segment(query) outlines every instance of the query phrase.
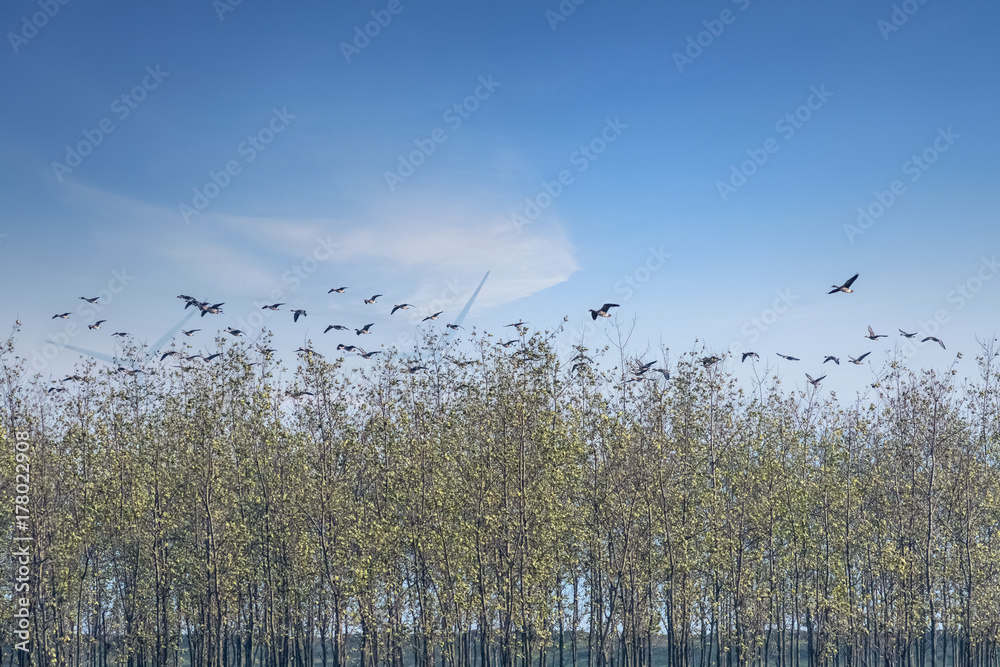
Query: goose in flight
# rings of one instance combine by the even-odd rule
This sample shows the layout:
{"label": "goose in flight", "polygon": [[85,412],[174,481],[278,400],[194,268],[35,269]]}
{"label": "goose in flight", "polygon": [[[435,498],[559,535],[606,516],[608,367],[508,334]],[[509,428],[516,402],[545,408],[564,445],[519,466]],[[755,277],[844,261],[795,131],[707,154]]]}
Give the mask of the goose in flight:
{"label": "goose in flight", "polygon": [[897,329],[899,330],[901,336],[908,338],[914,338],[917,334],[916,332],[912,333],[908,333],[901,329]]}
{"label": "goose in flight", "polygon": [[374,325],[374,323],[370,323],[365,325],[360,329],[356,329],[356,335],[370,334],[370,327]]}
{"label": "goose in flight", "polygon": [[99,298],[99,296],[90,298],[81,296],[80,299],[86,301],[91,304],[96,304]]}
{"label": "goose in flight", "polygon": [[308,315],[304,309],[292,309],[293,317],[293,321],[296,323],[300,316],[304,317]]}
{"label": "goose in flight", "polygon": [[201,315],[203,318],[205,314],[220,314],[223,312],[221,306],[224,305],[224,302],[207,306],[203,304],[201,306]]}
{"label": "goose in flight", "polygon": [[590,309],[589,311],[591,314],[593,321],[600,317],[610,318],[609,310],[614,307],[619,307],[619,304],[611,303],[605,303],[598,310]]}
{"label": "goose in flight", "polygon": [[717,356],[713,355],[708,357],[703,357],[700,361],[705,368],[707,368],[722,360]]}
{"label": "goose in flight", "polygon": [[410,307],[414,307],[413,304],[404,303],[402,304],[398,304],[393,307],[390,313],[390,315],[394,314],[397,310],[404,309],[409,309]]}
{"label": "goose in flight", "polygon": [[205,362],[209,362],[218,357],[223,353],[219,352],[208,356],[202,356],[202,358]]}
{"label": "goose in flight", "polygon": [[380,294],[375,294],[369,299],[365,299],[364,302],[366,304],[375,304],[378,298],[384,295]]}
{"label": "goose in flight", "polygon": [[269,309],[276,312],[281,305],[286,305],[283,303],[275,303],[273,304],[265,305],[260,309]]}
{"label": "goose in flight", "polygon": [[88,325],[88,328],[92,330],[96,330],[100,329],[100,325],[108,320],[102,319],[97,321],[94,324]]}
{"label": "goose in flight", "polygon": [[742,355],[741,363],[746,361],[746,359],[751,357],[755,359],[759,359],[759,354],[755,352],[744,352]]}
{"label": "goose in flight", "polygon": [[286,395],[294,399],[298,399],[308,395],[309,396],[313,396],[313,393],[305,390],[292,391],[288,390],[290,391],[286,391]]}
{"label": "goose in flight", "polygon": [[422,322],[430,320],[437,320],[438,318],[444,311],[439,311],[437,312],[432,314],[424,318],[423,318]]}
{"label": "goose in flight", "polygon": [[871,326],[869,324],[868,329],[868,335],[865,337],[873,341],[883,337],[888,337],[884,334],[875,334]]}
{"label": "goose in flight", "polygon": [[825,364],[826,363],[830,361],[833,361],[836,365],[840,365],[840,361],[838,357],[831,355],[827,355],[824,359],[823,363]]}
{"label": "goose in flight", "polygon": [[519,321],[517,322],[505,325],[503,326],[508,327],[515,327],[520,328],[527,324],[528,323],[523,321]]}
{"label": "goose in flight", "polygon": [[581,352],[575,356],[570,359],[570,361],[585,361],[593,364],[593,359],[586,355]]}
{"label": "goose in flight", "polygon": [[943,349],[946,349],[945,344],[938,338],[933,336],[929,336],[924,338],[921,342],[933,341],[938,343]]}
{"label": "goose in flight", "polygon": [[299,347],[295,352],[305,353],[318,356],[318,357],[322,358],[321,354],[312,350],[308,348],[303,347]]}
{"label": "goose in flight", "polygon": [[850,278],[842,285],[832,285],[833,289],[827,293],[832,294],[839,292],[848,293],[852,293],[853,291],[851,287],[855,280],[858,278],[859,274],[856,274]]}
{"label": "goose in flight", "polygon": [[644,364],[640,364],[637,359],[635,363],[635,367],[633,370],[633,374],[642,374],[646,372],[652,368],[652,366],[656,364],[658,360],[655,360]]}
{"label": "goose in flight", "polygon": [[161,355],[160,359],[161,363],[166,357],[176,355],[177,355],[179,351],[173,350],[165,352]]}
{"label": "goose in flight", "polygon": [[780,353],[776,353],[778,356],[790,361],[800,361],[800,359],[793,356],[785,355],[784,355]]}
{"label": "goose in flight", "polygon": [[454,324],[446,324],[445,326],[450,329],[455,330],[461,329],[465,328],[460,325]]}
{"label": "goose in flight", "polygon": [[417,372],[421,370],[425,370],[427,367],[423,365],[417,365],[406,368],[405,372],[412,374]]}
{"label": "goose in flight", "polygon": [[505,348],[509,348],[512,345],[521,342],[517,339],[512,339],[512,340],[504,342],[500,342],[497,344]]}
{"label": "goose in flight", "polygon": [[242,336],[245,333],[240,330],[231,327],[227,327],[224,331],[236,337]]}
{"label": "goose in flight", "polygon": [[344,293],[348,287],[340,287],[338,288],[333,288],[328,291],[328,295],[330,293]]}
{"label": "goose in flight", "polygon": [[330,325],[325,328],[323,333],[327,333],[331,329],[340,331],[344,331],[349,330],[348,327],[341,325],[337,324],[335,325]]}
{"label": "goose in flight", "polygon": [[63,387],[52,387],[47,390],[47,393],[58,392],[63,392],[67,391],[67,388]]}
{"label": "goose in flight", "polygon": [[193,336],[193,334],[201,330],[199,329],[193,329],[191,330],[181,330],[181,333],[188,337]]}
{"label": "goose in flight", "polygon": [[864,358],[868,356],[871,352],[867,352],[854,359],[853,357],[849,356],[849,362],[860,366]]}
{"label": "goose in flight", "polygon": [[73,375],[68,375],[60,381],[62,382],[71,381],[85,381],[85,378],[75,374]]}
{"label": "goose in flight", "polygon": [[126,332],[115,332],[111,335],[114,336],[123,337],[127,337],[129,334]]}
{"label": "goose in flight", "polygon": [[65,313],[57,314],[52,317],[51,319],[61,318],[62,319],[66,319],[72,314],[68,312]]}
{"label": "goose in flight", "polygon": [[806,375],[807,381],[815,387],[818,387],[819,383],[827,376],[825,375],[815,379],[811,377],[807,372]]}
{"label": "goose in flight", "polygon": [[350,345],[338,344],[337,348],[338,352],[340,350],[348,351],[348,352],[360,350],[362,348],[356,347],[358,346]]}
{"label": "goose in flight", "polygon": [[361,358],[367,359],[371,359],[373,356],[381,353],[381,351],[377,351],[367,352],[362,351],[359,353]]}
{"label": "goose in flight", "polygon": [[657,368],[656,369],[652,369],[654,373],[655,372],[656,372],[660,373],[665,380],[669,380],[670,378],[670,374],[668,370],[669,369]]}

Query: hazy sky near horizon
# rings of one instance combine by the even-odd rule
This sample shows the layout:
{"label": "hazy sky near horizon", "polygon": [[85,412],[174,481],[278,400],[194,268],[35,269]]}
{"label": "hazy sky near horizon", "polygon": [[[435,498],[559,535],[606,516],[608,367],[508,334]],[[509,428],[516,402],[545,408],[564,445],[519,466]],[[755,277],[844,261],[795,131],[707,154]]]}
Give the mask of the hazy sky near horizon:
{"label": "hazy sky near horizon", "polygon": [[[223,315],[190,319],[203,332],[179,341],[210,351],[218,329],[270,327],[285,359],[308,338],[324,353],[343,342],[373,349],[411,338],[422,316],[443,309],[437,328],[457,315],[487,271],[491,274],[464,324],[496,332],[517,318],[547,329],[569,317],[563,341],[602,345],[614,320],[592,323],[587,310],[612,301],[636,351],[668,345],[673,355],[704,343],[711,353],[756,351],[794,386],[828,371],[824,387],[850,393],[871,383],[872,372],[843,362],[869,350],[877,368],[901,338],[896,329],[941,336],[948,349],[925,343],[908,352],[916,366],[946,368],[962,350],[961,368],[971,372],[977,337],[994,337],[1000,300],[997,206],[999,5],[973,0],[833,3],[558,1],[487,3],[417,0],[282,4],[227,0],[149,3],[13,0],[0,9],[0,72],[5,83],[0,164],[0,276],[7,287],[0,322],[23,321],[17,349],[43,374],[69,372],[78,355],[67,350],[45,359],[46,339],[110,353],[118,330],[151,343],[187,315],[177,293],[226,304]],[[372,336],[322,334],[328,323],[357,327],[375,321]],[[856,272],[855,294],[826,295]],[[105,294],[99,311],[78,299]],[[289,304],[274,314],[259,307],[274,300]],[[309,316],[293,323],[289,308],[305,308]],[[889,339],[864,340],[868,324]],[[842,366],[821,363],[825,354],[841,356]],[[109,321],[95,332],[85,328],[98,317]],[[385,294],[374,307],[361,301],[375,293]],[[389,316],[393,303],[417,306]]]}

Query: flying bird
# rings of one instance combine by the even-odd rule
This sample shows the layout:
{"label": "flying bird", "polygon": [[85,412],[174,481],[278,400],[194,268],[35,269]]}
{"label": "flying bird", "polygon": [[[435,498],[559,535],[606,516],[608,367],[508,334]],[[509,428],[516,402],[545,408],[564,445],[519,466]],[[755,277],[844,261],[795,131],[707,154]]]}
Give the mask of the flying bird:
{"label": "flying bird", "polygon": [[741,363],[746,361],[747,357],[751,357],[755,359],[759,359],[759,354],[755,352],[744,352],[742,355]]}
{"label": "flying bird", "polygon": [[360,329],[356,329],[356,335],[370,334],[370,328],[375,323],[370,323],[365,325]]}
{"label": "flying bird", "polygon": [[610,309],[614,307],[619,307],[619,304],[611,303],[605,303],[602,307],[596,310],[592,309],[588,310],[591,314],[593,320],[595,320],[599,317],[610,317]]}
{"label": "flying bird", "polygon": [[293,317],[293,321],[296,323],[300,316],[307,316],[306,310],[302,309],[292,309]]}
{"label": "flying bird", "polygon": [[871,326],[869,324],[868,329],[868,335],[864,337],[874,341],[882,337],[887,337],[887,335],[881,334],[875,334]]}
{"label": "flying bird", "polygon": [[88,325],[88,328],[92,330],[96,330],[100,329],[100,325],[108,320],[101,319],[101,320],[96,321],[94,324]]}
{"label": "flying bird", "polygon": [[518,328],[522,327],[528,323],[523,321],[519,321],[517,322],[505,325],[503,326],[508,327],[516,327]]}
{"label": "flying bird", "polygon": [[129,334],[126,332],[115,332],[111,335],[114,336],[123,337],[127,337]]}
{"label": "flying bird", "polygon": [[336,324],[338,325],[330,325],[325,328],[323,333],[325,333],[332,329],[334,330],[343,331],[349,330],[348,327],[342,325]]}
{"label": "flying bird", "polygon": [[52,387],[47,390],[47,393],[58,392],[62,392],[67,391],[67,388],[63,387]]}
{"label": "flying bird", "polygon": [[338,288],[333,288],[328,291],[328,295],[330,293],[344,293],[347,288],[348,290],[348,287],[340,287]]}
{"label": "flying bird", "polygon": [[833,294],[839,292],[850,293],[854,292],[852,291],[851,286],[860,274],[856,274],[850,278],[842,285],[832,285],[833,289],[827,294]]}
{"label": "flying bird", "polygon": [[914,338],[917,334],[916,332],[912,333],[908,333],[901,329],[897,329],[899,330],[901,336],[903,336],[907,338]]}
{"label": "flying bird", "polygon": [[699,360],[705,368],[707,368],[722,360],[718,356],[712,355],[714,356],[704,357]]}
{"label": "flying bird", "polygon": [[371,352],[364,352],[360,353],[360,357],[366,359],[371,359],[373,356],[381,353],[381,351],[373,351]]}
{"label": "flying bird", "polygon": [[179,351],[173,350],[165,352],[161,356],[159,361],[163,361],[166,357],[176,355],[177,355]]}
{"label": "flying bird", "polygon": [[393,307],[390,313],[390,315],[395,313],[397,310],[404,309],[409,309],[410,307],[414,307],[413,304],[404,303],[402,304],[398,304]]}
{"label": "flying bird", "polygon": [[384,296],[381,294],[375,294],[370,299],[366,299],[365,298],[364,303],[369,304],[374,304],[379,297]]}
{"label": "flying bird", "polygon": [[70,315],[72,313],[67,312],[65,313],[57,314],[53,316],[52,317],[51,319],[61,318],[62,319],[67,319]]}
{"label": "flying bird", "polygon": [[322,358],[321,354],[312,350],[308,348],[303,347],[299,347],[295,352],[307,353],[311,355],[315,355]]}
{"label": "flying bird", "polygon": [[827,355],[824,359],[823,363],[825,364],[826,363],[830,361],[833,361],[836,365],[840,365],[840,361],[839,358],[831,355]]}
{"label": "flying bird", "polygon": [[337,344],[337,351],[342,350],[350,352],[351,351],[355,351],[361,349],[356,346],[352,345]]}
{"label": "flying bird", "polygon": [[921,342],[933,341],[938,343],[943,349],[946,349],[945,344],[938,338],[933,336],[929,336],[924,338]]}
{"label": "flying bird", "polygon": [[242,336],[244,332],[240,331],[242,330],[235,329],[231,327],[227,327],[224,331],[234,336],[235,337]]}
{"label": "flying bird", "polygon": [[808,382],[812,384],[814,387],[818,387],[819,383],[827,376],[825,375],[818,378],[814,379],[807,373],[805,373]]}
{"label": "flying bird", "polygon": [[409,367],[404,371],[411,374],[412,374],[417,372],[421,370],[425,370],[427,366],[421,365],[417,365],[415,366]]}
{"label": "flying bird", "polygon": [[450,329],[455,330],[461,329],[465,328],[460,325],[454,324],[446,324],[445,326]]}
{"label": "flying bird", "polygon": [[849,356],[849,362],[860,366],[864,358],[868,356],[871,352],[867,352],[856,358]]}
{"label": "flying bird", "polygon": [[96,304],[99,298],[100,297],[87,298],[89,297],[78,297],[82,300],[84,300],[91,304]]}
{"label": "flying bird", "polygon": [[223,312],[221,306],[224,305],[224,301],[223,303],[219,303],[208,306],[204,304],[200,304],[201,311],[201,315],[203,318],[205,314],[220,314]]}
{"label": "flying bird", "polygon": [[445,311],[439,311],[424,318],[423,318],[422,322],[425,321],[431,320],[435,320]]}
{"label": "flying bird", "polygon": [[286,305],[283,303],[275,303],[273,304],[265,305],[260,309],[269,309],[273,311],[277,311],[280,305]]}
{"label": "flying bird", "polygon": [[294,399],[298,399],[308,395],[309,396],[315,395],[311,392],[303,390],[296,391],[292,391],[288,390],[290,391],[286,391],[286,395]]}
{"label": "flying bird", "polygon": [[205,362],[209,362],[214,359],[218,357],[222,354],[220,351],[219,353],[215,353],[206,357],[207,356],[202,356],[202,358]]}
{"label": "flying bird", "polygon": [[201,330],[199,329],[193,329],[191,330],[182,330],[181,333],[188,337],[193,336],[193,334]]}
{"label": "flying bird", "polygon": [[513,339],[513,340],[497,343],[504,348],[508,348],[513,344],[521,342],[517,339]]}
{"label": "flying bird", "polygon": [[793,356],[785,355],[778,353],[777,354],[778,356],[790,361],[800,361],[800,359]]}

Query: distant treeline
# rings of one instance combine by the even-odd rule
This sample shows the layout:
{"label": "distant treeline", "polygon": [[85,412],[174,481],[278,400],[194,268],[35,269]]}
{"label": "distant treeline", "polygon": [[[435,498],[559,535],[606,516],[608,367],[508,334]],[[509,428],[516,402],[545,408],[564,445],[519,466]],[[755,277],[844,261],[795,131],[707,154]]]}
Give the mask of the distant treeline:
{"label": "distant treeline", "polygon": [[[0,352],[0,497],[6,510],[0,626],[1,664],[55,667],[155,666],[618,667],[775,665],[781,667],[1000,666],[1000,358],[984,343],[973,379],[889,364],[862,396],[840,401],[822,387],[790,392],[774,380],[738,384],[725,369],[733,360],[705,365],[694,352],[672,359],[669,379],[652,372],[628,384],[632,362],[622,350],[588,352],[598,361],[568,361],[550,334],[525,335],[518,351],[500,348],[487,336],[445,346],[430,338],[408,357],[392,350],[353,372],[343,362],[304,353],[294,374],[251,345],[223,342],[225,353],[213,361],[137,360],[141,374],[84,362],[66,382],[30,376],[11,338]],[[30,653],[15,650],[19,594],[13,592],[21,534],[30,538]],[[26,496],[30,520],[21,526],[12,519],[17,495]],[[28,494],[20,484],[17,453],[31,465]]]}

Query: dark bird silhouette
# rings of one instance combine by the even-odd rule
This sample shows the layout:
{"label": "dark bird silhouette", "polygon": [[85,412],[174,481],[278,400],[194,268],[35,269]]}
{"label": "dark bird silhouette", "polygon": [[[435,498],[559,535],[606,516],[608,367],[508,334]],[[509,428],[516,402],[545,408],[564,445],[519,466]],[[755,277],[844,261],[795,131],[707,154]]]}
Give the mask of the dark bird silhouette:
{"label": "dark bird silhouette", "polygon": [[410,307],[414,307],[413,304],[404,303],[402,304],[398,304],[393,307],[390,313],[390,315],[394,314],[397,310],[404,309],[409,309]]}
{"label": "dark bird silhouette", "polygon": [[433,320],[437,320],[438,318],[444,311],[439,311],[424,318],[423,318],[422,322],[424,321]]}
{"label": "dark bird silhouette", "polygon": [[833,360],[836,365],[840,365],[840,361],[839,358],[831,355],[827,355],[824,359],[823,363],[825,364],[826,363]]}
{"label": "dark bird silhouette", "polygon": [[713,355],[708,357],[703,357],[700,361],[705,368],[707,368],[722,360],[717,356]]}
{"label": "dark bird silhouette", "polygon": [[315,355],[318,357],[322,358],[323,355],[308,348],[303,347],[299,347],[295,352],[306,353],[310,355]]}
{"label": "dark bird silhouette", "polygon": [[199,329],[193,329],[191,330],[182,330],[181,333],[188,337],[193,336],[193,334],[201,330]]}
{"label": "dark bird silhouette", "polygon": [[208,306],[201,304],[201,314],[202,318],[205,314],[220,314],[223,312],[221,306],[224,305],[224,301],[223,303],[219,303]]}
{"label": "dark bird silhouette", "polygon": [[340,287],[338,288],[333,288],[328,291],[328,295],[330,293],[344,293],[348,287]]}
{"label": "dark bird silhouette", "polygon": [[360,329],[356,329],[356,335],[370,334],[370,328],[375,323],[370,323],[365,325]]}
{"label": "dark bird silhouette", "polygon": [[293,321],[296,323],[300,316],[304,317],[308,315],[304,309],[292,309],[293,317]]}
{"label": "dark bird silhouette", "polygon": [[814,379],[807,373],[806,374],[807,381],[815,387],[818,387],[819,383],[827,376],[825,375],[818,378]]}
{"label": "dark bird silhouette", "polygon": [[362,351],[360,354],[360,357],[366,359],[371,359],[373,356],[381,353],[381,351],[377,351],[367,352]]}
{"label": "dark bird silhouette", "polygon": [[778,356],[790,361],[800,361],[800,359],[793,356],[785,355],[778,353],[777,354]]}
{"label": "dark bird silhouette", "polygon": [[517,322],[505,325],[503,326],[508,327],[515,327],[520,328],[527,324],[528,323],[523,321],[519,321]]}
{"label": "dark bird silhouette", "polygon": [[867,352],[854,359],[853,357],[849,356],[849,362],[860,366],[864,358],[868,356],[871,352]]}
{"label": "dark bird silhouette", "polygon": [[751,357],[755,359],[759,359],[759,354],[755,352],[744,352],[742,355],[741,363],[746,361],[747,357]]}
{"label": "dark bird silhouette", "polygon": [[88,328],[92,330],[96,330],[100,329],[100,325],[107,321],[107,320],[102,319],[97,321],[94,324],[88,325]]}
{"label": "dark bird silhouette", "polygon": [[286,391],[286,395],[294,399],[298,399],[307,396],[313,396],[313,393],[305,390],[299,390],[297,391]]}
{"label": "dark bird silhouette", "polygon": [[236,337],[242,336],[244,332],[240,331],[242,330],[235,329],[231,327],[227,327],[224,331]]}
{"label": "dark bird silhouette", "polygon": [[610,309],[614,307],[619,307],[619,304],[611,303],[604,303],[602,307],[596,310],[592,309],[588,310],[591,314],[593,320],[595,320],[599,317],[610,317]]}
{"label": "dark bird silhouette", "polygon": [[445,326],[450,329],[455,330],[461,329],[465,328],[460,325],[454,324],[446,324]]}
{"label": "dark bird silhouette", "polygon": [[908,333],[901,329],[898,329],[901,335],[907,338],[914,338],[917,334],[916,332],[912,333]]}
{"label": "dark bird silhouette", "polygon": [[161,356],[159,361],[163,361],[166,357],[171,356],[177,355],[179,351],[173,350],[165,352]]}
{"label": "dark bird silhouette", "polygon": [[517,339],[515,339],[508,341],[504,342],[500,342],[497,344],[505,348],[509,348],[512,345],[521,342]]}
{"label": "dark bird silhouette", "polygon": [[64,392],[68,390],[64,387],[52,387],[47,390],[47,393],[58,392]]}
{"label": "dark bird silhouette", "polygon": [[417,372],[421,370],[425,370],[427,366],[421,365],[415,365],[417,366],[412,366],[405,369],[405,372],[412,374]]}
{"label": "dark bird silhouette", "polygon": [[219,353],[215,353],[206,357],[207,356],[202,356],[202,358],[205,362],[209,362],[218,357],[222,354],[220,351]]}
{"label": "dark bird silhouette", "polygon": [[337,344],[337,351],[342,350],[350,352],[351,351],[355,351],[361,349],[356,346],[352,345]]}
{"label": "dark bird silhouette", "polygon": [[99,298],[100,297],[94,297],[90,298],[86,297],[78,297],[82,300],[84,300],[91,304],[96,304]]}
{"label": "dark bird silhouette", "polygon": [[364,302],[366,304],[372,304],[376,303],[377,299],[382,296],[384,295],[381,294],[375,294],[369,299],[365,299]]}
{"label": "dark bird silhouette", "polygon": [[942,349],[946,349],[945,344],[938,338],[933,336],[929,336],[924,338],[921,342],[933,341],[938,343],[942,348]]}
{"label": "dark bird silhouette", "polygon": [[339,325],[330,325],[325,328],[323,333],[325,333],[332,329],[334,330],[343,331],[349,330],[347,326]]}
{"label": "dark bird silhouette", "polygon": [[887,337],[887,335],[881,334],[875,334],[871,326],[869,324],[868,329],[868,335],[865,337],[873,341],[883,337]]}
{"label": "dark bird silhouette", "polygon": [[129,334],[126,332],[115,332],[111,335],[114,336],[123,337],[127,337]]}
{"label": "dark bird silhouette", "polygon": [[52,317],[51,319],[61,318],[62,319],[66,319],[72,314],[68,312],[65,313],[57,314],[53,316]]}
{"label": "dark bird silhouette", "polygon": [[839,292],[850,293],[854,292],[852,291],[851,286],[860,274],[856,274],[850,278],[842,285],[832,285],[833,289],[827,294],[833,294]]}
{"label": "dark bird silhouette", "polygon": [[260,309],[269,309],[276,312],[281,305],[286,305],[283,303],[275,303],[273,304],[265,305]]}

